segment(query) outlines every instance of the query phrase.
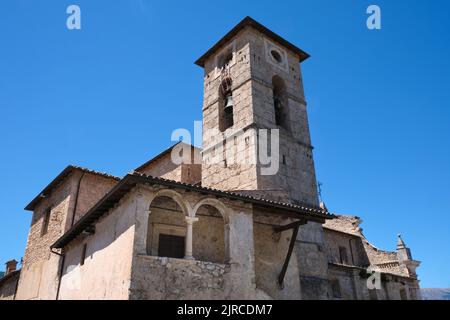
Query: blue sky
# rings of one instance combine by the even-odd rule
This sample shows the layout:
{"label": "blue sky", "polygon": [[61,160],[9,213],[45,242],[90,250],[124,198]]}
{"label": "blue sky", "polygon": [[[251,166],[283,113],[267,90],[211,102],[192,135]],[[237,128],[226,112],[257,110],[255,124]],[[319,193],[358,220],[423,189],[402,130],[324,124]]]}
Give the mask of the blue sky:
{"label": "blue sky", "polygon": [[[378,248],[395,250],[396,234],[401,232],[414,257],[423,262],[418,271],[424,287],[449,287],[450,243],[450,167],[450,80],[450,3],[444,0],[418,1],[345,0],[341,1],[229,1],[217,3],[209,1],[164,1],[126,0],[114,1],[61,0],[47,1],[5,0],[0,3],[0,162],[0,262],[23,256],[31,214],[23,210],[25,205],[68,164],[75,164],[121,176],[172,144],[170,137],[175,128],[193,129],[193,121],[201,119],[202,88],[203,72],[193,62],[242,18],[248,14],[312,55],[302,66],[318,180],[323,183],[323,195],[329,209],[334,212],[362,216],[364,233]],[[371,4],[380,5],[382,12],[382,30],[372,32],[366,28],[366,8]],[[80,5],[82,14],[82,30],[70,31],[66,28],[66,8],[71,4]]]}

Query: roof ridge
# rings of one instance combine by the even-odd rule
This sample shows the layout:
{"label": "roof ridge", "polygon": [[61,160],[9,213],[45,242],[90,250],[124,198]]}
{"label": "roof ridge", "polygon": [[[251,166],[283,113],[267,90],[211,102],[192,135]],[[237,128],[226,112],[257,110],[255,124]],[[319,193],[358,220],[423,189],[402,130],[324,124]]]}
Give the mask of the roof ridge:
{"label": "roof ridge", "polygon": [[84,172],[93,174],[100,175],[105,177],[112,178],[117,180],[121,180],[122,178],[111,174],[106,172],[97,171],[97,170],[90,169],[86,167],[79,166],[70,164],[68,167],[70,167],[74,169],[84,171]]}
{"label": "roof ridge", "polygon": [[61,171],[47,186],[42,189],[39,193],[25,208],[25,210],[33,211],[37,203],[44,197],[60,184],[65,178],[75,170],[79,170],[83,172],[92,174],[104,177],[104,178],[113,179],[119,182],[122,178],[106,173],[97,171],[83,167],[70,164]]}

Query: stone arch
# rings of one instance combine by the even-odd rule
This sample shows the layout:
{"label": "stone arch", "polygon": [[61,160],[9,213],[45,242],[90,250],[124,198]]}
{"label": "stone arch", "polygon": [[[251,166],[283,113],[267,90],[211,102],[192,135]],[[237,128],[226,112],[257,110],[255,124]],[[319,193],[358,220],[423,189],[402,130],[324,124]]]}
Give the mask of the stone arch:
{"label": "stone arch", "polygon": [[193,236],[193,254],[196,259],[206,261],[221,263],[227,263],[230,258],[230,225],[229,221],[230,209],[218,199],[208,197],[197,202],[193,209],[193,214],[197,221],[193,224],[194,229]]}
{"label": "stone arch", "polygon": [[169,257],[174,258],[183,258],[185,255],[186,247],[187,225],[186,218],[192,215],[192,211],[188,202],[184,199],[182,195],[174,190],[168,189],[161,189],[153,194],[148,205],[146,249],[148,255]]}
{"label": "stone arch", "polygon": [[170,189],[161,189],[155,193],[150,202],[150,206],[156,198],[161,197],[165,197],[170,198],[178,204],[178,205],[186,216],[193,216],[192,211],[188,202],[184,200],[182,195],[174,190]]}
{"label": "stone arch", "polygon": [[193,215],[193,217],[195,217],[199,208],[204,205],[209,205],[216,208],[221,214],[226,224],[229,224],[229,208],[228,208],[219,200],[215,198],[213,198],[207,197],[209,198],[204,198],[196,203],[192,211]]}

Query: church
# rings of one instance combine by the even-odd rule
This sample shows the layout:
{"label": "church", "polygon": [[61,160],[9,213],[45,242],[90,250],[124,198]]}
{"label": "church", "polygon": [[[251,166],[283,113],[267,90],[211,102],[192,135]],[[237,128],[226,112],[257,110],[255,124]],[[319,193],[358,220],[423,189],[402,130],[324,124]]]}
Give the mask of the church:
{"label": "church", "polygon": [[251,18],[247,16],[195,62],[204,72],[202,149],[180,141],[147,162],[136,167],[123,178],[72,165],[65,168],[25,207],[33,216],[20,271],[15,261],[8,262],[5,276],[0,279],[0,299],[32,300],[105,299],[135,300],[156,299],[231,299],[352,300],[420,300],[419,281],[415,270],[421,263],[413,259],[411,252],[399,235],[396,251],[385,251],[377,248],[366,239],[360,226],[363,221],[358,217],[331,213],[319,199],[304,91],[301,63],[310,57],[307,53]]}

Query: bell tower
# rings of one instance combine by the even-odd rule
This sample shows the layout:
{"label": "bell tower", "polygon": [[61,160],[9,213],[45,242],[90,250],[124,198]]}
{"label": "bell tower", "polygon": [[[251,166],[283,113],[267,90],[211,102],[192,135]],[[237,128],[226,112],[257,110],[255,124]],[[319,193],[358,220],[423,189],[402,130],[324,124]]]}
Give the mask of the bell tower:
{"label": "bell tower", "polygon": [[[224,190],[242,192],[271,199],[318,206],[318,199],[315,173],[300,63],[308,58],[308,54],[274,33],[251,18],[246,17],[200,58],[195,63],[204,68],[202,186]],[[261,153],[269,155],[270,163],[261,159]],[[268,152],[264,152],[261,142],[266,141]]]}

